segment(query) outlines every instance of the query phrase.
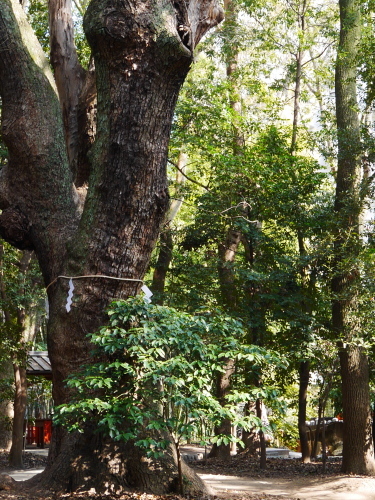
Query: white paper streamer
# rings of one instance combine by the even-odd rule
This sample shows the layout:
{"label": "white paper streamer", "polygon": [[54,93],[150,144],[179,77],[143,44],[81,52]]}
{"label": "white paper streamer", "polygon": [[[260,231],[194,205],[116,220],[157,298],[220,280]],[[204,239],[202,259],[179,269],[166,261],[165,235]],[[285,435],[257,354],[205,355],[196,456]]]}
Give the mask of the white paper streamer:
{"label": "white paper streamer", "polygon": [[149,288],[145,285],[144,284],[141,288],[145,295],[144,299],[148,302],[150,303],[151,302],[151,298],[153,294]]}
{"label": "white paper streamer", "polygon": [[46,318],[48,321],[49,317],[49,301],[47,296],[45,299],[45,304]]}
{"label": "white paper streamer", "polygon": [[66,305],[66,311],[69,312],[70,312],[71,308],[73,295],[74,287],[73,281],[71,278],[69,281],[69,288],[67,300]]}

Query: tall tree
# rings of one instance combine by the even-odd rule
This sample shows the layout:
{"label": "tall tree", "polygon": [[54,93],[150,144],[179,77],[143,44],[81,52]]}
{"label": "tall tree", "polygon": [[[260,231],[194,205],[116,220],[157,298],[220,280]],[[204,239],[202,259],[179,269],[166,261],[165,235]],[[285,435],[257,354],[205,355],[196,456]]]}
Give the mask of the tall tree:
{"label": "tall tree", "polygon": [[2,242],[0,246],[0,308],[2,319],[0,338],[1,342],[0,359],[11,362],[13,371],[13,389],[12,441],[9,458],[11,466],[19,468],[23,466],[23,453],[24,419],[26,408],[27,387],[26,374],[26,367],[27,353],[36,335],[43,311],[44,301],[42,297],[43,289],[41,283],[41,278],[35,259],[32,259],[32,252],[28,251],[21,252]]}
{"label": "tall tree", "polygon": [[159,245],[159,252],[157,260],[155,264],[152,283],[152,290],[155,296],[153,300],[158,304],[163,305],[165,285],[167,273],[173,256],[173,236],[171,224],[172,224],[181,206],[183,194],[181,191],[186,179],[185,175],[187,160],[187,155],[180,149],[178,162],[175,166],[177,171],[176,173],[174,197],[172,200],[164,222],[164,226],[160,232]]}
{"label": "tall tree", "polygon": [[341,367],[344,429],[342,470],[347,473],[374,474],[375,470],[373,443],[371,431],[371,421],[369,391],[369,372],[367,355],[361,341],[361,324],[358,311],[358,294],[360,290],[358,262],[361,240],[359,223],[362,207],[360,191],[361,169],[361,143],[356,84],[357,76],[357,59],[361,28],[360,2],[356,0],[339,0],[340,12],[340,37],[336,65],[335,91],[336,97],[336,112],[338,143],[338,153],[335,208],[337,223],[334,245],[334,275],[332,281],[333,300],[332,305],[332,320],[334,332],[340,340],[340,363]]}
{"label": "tall tree", "polygon": [[[56,404],[69,401],[69,392],[64,383],[66,377],[88,361],[90,346],[86,334],[97,330],[105,321],[105,310],[114,297],[125,298],[138,292],[168,204],[166,173],[167,148],[171,123],[178,93],[193,60],[193,49],[207,30],[222,20],[223,14],[216,0],[124,2],[117,0],[91,0],[85,15],[84,28],[95,62],[97,97],[97,129],[95,143],[89,154],[88,191],[80,190],[74,163],[77,135],[75,122],[70,116],[79,106],[65,104],[72,96],[55,83],[41,48],[30,27],[18,0],[3,0],[0,5],[0,93],[2,101],[2,135],[9,152],[9,163],[1,170],[0,191],[0,234],[18,248],[35,250],[47,288],[49,304],[48,346],[53,372],[53,396]],[[177,470],[172,449],[155,467],[128,446],[122,446],[94,433],[95,429],[88,424],[81,434],[68,435],[62,428],[54,432],[47,470],[35,481],[58,490],[94,487],[106,491],[110,473],[113,490],[128,486],[160,492],[172,489]],[[69,34],[71,27],[70,1],[50,0],[55,5],[54,20],[65,9],[68,14],[61,18],[62,26],[50,32],[66,34],[63,43],[72,44]],[[65,81],[72,82],[70,72],[76,71],[77,65],[62,64]],[[190,476],[190,491],[205,489],[197,477]],[[55,55],[62,59],[61,42],[57,42]],[[72,304],[66,298],[72,295],[74,282],[74,294]]]}

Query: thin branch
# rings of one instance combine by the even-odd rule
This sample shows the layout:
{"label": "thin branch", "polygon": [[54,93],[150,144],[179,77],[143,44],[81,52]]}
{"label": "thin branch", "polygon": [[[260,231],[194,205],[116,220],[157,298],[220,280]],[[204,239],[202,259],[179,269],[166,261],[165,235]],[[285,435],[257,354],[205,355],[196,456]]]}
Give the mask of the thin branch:
{"label": "thin branch", "polygon": [[83,16],[85,11],[84,10],[84,9],[77,0],[73,0],[74,3],[77,9],[82,16]]}
{"label": "thin branch", "polygon": [[331,42],[317,55],[312,57],[308,60],[302,64],[302,68],[303,67],[314,60],[315,60],[321,57],[328,48],[332,45],[333,45],[333,42]]}
{"label": "thin branch", "polygon": [[298,11],[289,0],[287,0],[286,3],[288,4],[290,9],[298,16],[300,16],[299,8]]}
{"label": "thin branch", "polygon": [[168,163],[169,163],[173,166],[189,181],[201,187],[207,191],[209,192],[210,191],[207,185],[204,185],[198,181],[195,180],[189,177],[177,164],[169,159],[168,158]]}
{"label": "thin branch", "polygon": [[[240,206],[245,204],[250,205],[246,202],[242,202],[237,205],[224,210],[220,212],[219,212],[212,210],[207,210],[200,207],[200,209],[199,210],[205,213],[212,214],[218,216],[224,216],[224,213],[234,208],[238,208]],[[258,224],[260,220],[250,220],[243,216],[227,216],[225,215],[229,220],[238,219],[242,219],[251,224]],[[182,199],[171,197],[171,201],[172,200],[178,201],[188,206],[196,208],[196,205],[188,202]]]}
{"label": "thin branch", "polygon": [[251,207],[250,204],[245,201],[241,201],[243,202],[239,202],[237,205],[233,206],[230,207],[226,209],[219,213],[224,214],[226,212],[228,212],[230,210],[235,209],[240,207],[244,209],[248,207]]}
{"label": "thin branch", "polygon": [[[277,41],[275,37],[270,33],[268,33],[269,36],[275,45],[280,48],[284,50],[290,54],[295,57],[297,57],[297,53],[287,48],[287,45],[281,43]],[[264,25],[260,20],[256,18],[255,21],[264,29],[266,29]]]}

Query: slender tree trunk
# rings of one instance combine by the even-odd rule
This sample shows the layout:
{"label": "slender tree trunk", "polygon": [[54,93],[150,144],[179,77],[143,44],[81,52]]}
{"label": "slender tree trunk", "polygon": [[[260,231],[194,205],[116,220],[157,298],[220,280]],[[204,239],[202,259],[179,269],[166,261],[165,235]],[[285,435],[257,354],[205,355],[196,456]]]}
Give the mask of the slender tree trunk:
{"label": "slender tree trunk", "polygon": [[322,457],[323,473],[327,472],[326,471],[327,454],[326,447],[326,429],[325,412],[325,408],[324,406],[322,415],[323,417],[322,437]]}
{"label": "slender tree trunk", "polygon": [[[218,254],[219,258],[218,263],[218,273],[222,299],[226,309],[230,312],[234,312],[238,306],[236,285],[234,276],[233,267],[238,247],[241,241],[241,233],[229,227],[224,242],[219,244]],[[230,392],[231,386],[231,378],[235,371],[235,362],[231,359],[225,359],[225,371],[218,374],[216,382],[216,395],[223,406],[226,401],[226,395]],[[224,460],[229,460],[231,455],[231,445],[222,443],[218,446],[215,442],[208,457],[215,457]],[[215,435],[223,434],[221,435],[231,436],[232,428],[232,424],[230,420],[224,419],[219,426],[215,427]]]}
{"label": "slender tree trunk", "polygon": [[[13,304],[8,296],[7,289],[7,285],[1,270],[0,279],[0,293],[3,304],[2,312],[6,325],[17,324],[18,330],[13,332],[14,338],[10,339],[17,347],[12,356],[14,386],[12,436],[9,459],[10,465],[19,468],[23,468],[23,450],[24,422],[27,400],[26,357],[26,347],[33,337],[32,329],[27,327],[26,321],[27,315],[31,313],[25,309],[26,303],[30,302],[26,296],[28,292],[20,286],[17,293],[20,298],[18,304]],[[24,250],[17,264],[21,275],[25,281],[33,253]],[[3,263],[2,259],[4,251],[4,246],[0,244],[0,263]]]}
{"label": "slender tree trunk", "polygon": [[[235,371],[235,362],[231,359],[225,359],[224,373],[220,373],[217,377],[216,384],[216,395],[221,405],[224,406],[226,402],[226,397],[231,388],[231,378]],[[215,457],[225,461],[229,461],[231,454],[231,447],[230,443],[217,445],[215,442],[209,454],[209,458]],[[226,436],[231,436],[232,428],[232,422],[228,419],[223,419],[218,427],[214,428],[215,436],[221,435]]]}
{"label": "slender tree trunk", "polygon": [[[238,308],[238,292],[236,288],[234,271],[233,268],[239,245],[241,242],[241,232],[232,227],[228,228],[223,242],[219,243],[218,252],[218,272],[221,296],[226,309],[232,313]],[[231,83],[230,106],[234,112],[232,121],[233,135],[233,154],[242,156],[244,143],[240,125],[240,118],[242,109],[239,92],[237,87],[235,74],[238,68],[238,48],[236,44],[231,44],[228,48],[226,66],[227,78]],[[233,360],[226,359],[226,371],[220,375],[216,383],[218,399],[224,404],[225,402],[225,396],[229,393],[231,386],[231,377],[235,370],[235,364]],[[231,0],[225,0],[224,5],[226,13],[226,17],[225,26],[230,29],[236,25],[237,21],[234,2]],[[215,457],[225,460],[230,460],[231,446],[223,444],[218,446],[214,444],[208,457]],[[226,419],[215,430],[216,435],[220,434],[231,436],[232,428],[232,423]]]}
{"label": "slender tree trunk", "polygon": [[180,447],[178,443],[176,446],[177,455],[178,473],[179,492],[182,496],[184,493],[183,476],[182,467],[182,459],[180,451]]}
{"label": "slender tree trunk", "polygon": [[[247,431],[243,430],[242,435],[242,441],[244,442],[246,451],[253,455],[258,452],[260,456],[260,466],[266,469],[266,448],[265,437],[263,432],[258,433],[255,429]],[[261,308],[252,319],[256,326],[250,327],[247,337],[247,342],[254,345],[262,346],[264,341],[263,334],[265,330],[265,310]],[[246,259],[249,265],[252,267],[259,252],[256,242],[252,239],[248,239],[242,234],[242,240],[245,250]],[[249,387],[253,386],[257,387],[261,387],[261,373],[254,373],[251,363],[247,363],[245,378],[245,384]],[[254,402],[248,402],[245,406],[245,414],[253,412],[258,416],[262,414],[263,402],[258,399]],[[262,292],[258,287],[250,292],[247,300],[251,302],[254,296]],[[257,223],[257,229],[261,230],[261,223]]]}
{"label": "slender tree trunk", "polygon": [[[265,437],[264,433],[262,429],[260,429],[259,432],[260,455],[260,469],[264,470],[267,468],[266,455],[266,446]],[[261,421],[262,419],[262,407],[263,405],[262,400],[258,398],[256,401],[256,415]]]}
{"label": "slender tree trunk", "polygon": [[153,275],[152,290],[155,296],[153,300],[155,304],[163,305],[164,299],[165,282],[167,274],[173,255],[173,242],[172,231],[170,227],[166,227],[160,232],[159,244],[160,248],[158,258],[155,267]]}
{"label": "slender tree trunk", "polygon": [[224,241],[218,245],[218,272],[220,288],[222,300],[227,310],[232,312],[236,310],[238,306],[238,294],[235,279],[234,267],[236,255],[241,241],[241,232],[230,227],[227,231]]}
{"label": "slender tree trunk", "polygon": [[323,413],[323,405],[321,397],[319,400],[318,407],[318,419],[315,430],[315,438],[313,444],[312,452],[311,454],[312,458],[316,458],[318,453],[318,446],[320,438],[321,424],[322,417]]}
{"label": "slender tree trunk", "polygon": [[361,338],[361,327],[358,311],[357,297],[359,282],[359,274],[356,262],[360,249],[359,224],[361,205],[359,189],[360,175],[360,127],[357,108],[356,81],[357,59],[361,28],[360,5],[357,0],[339,0],[340,12],[340,37],[336,67],[335,82],[336,104],[336,116],[338,136],[338,162],[335,205],[337,224],[334,245],[334,276],[332,282],[332,291],[334,295],[332,306],[332,316],[333,328],[337,338],[343,339],[339,350],[340,358],[342,385],[344,426],[342,471],[347,473],[362,474],[375,474],[374,452],[372,441],[369,390],[369,378],[367,357],[362,346],[357,344],[357,338]]}
{"label": "slender tree trunk", "polygon": [[6,384],[9,388],[6,394],[2,393],[2,400],[0,403],[0,449],[10,450],[12,442],[12,423],[14,414],[13,407],[14,397],[12,401],[11,392],[12,394],[13,371],[11,361],[9,360],[1,363],[0,368],[0,383]]}
{"label": "slender tree trunk", "polygon": [[306,412],[307,404],[307,391],[309,382],[310,370],[310,363],[307,359],[307,361],[301,361],[299,367],[299,386],[298,409],[298,426],[300,442],[301,446],[302,458],[302,463],[310,463],[310,458],[311,452],[307,435],[307,429],[306,422],[307,416]]}
{"label": "slender tree trunk", "polygon": [[[304,46],[304,41],[302,40],[295,55],[296,63],[296,72],[294,86],[293,118],[292,131],[292,136],[290,150],[291,154],[295,153],[297,145],[299,118],[300,102],[301,92],[302,74],[303,60],[305,52]],[[303,0],[301,6],[298,2],[298,7],[297,18],[299,30],[302,37],[305,35],[306,27],[306,23],[305,19],[307,4],[307,0]]]}
{"label": "slender tree trunk", "polygon": [[[309,441],[307,436],[306,415],[308,390],[310,370],[310,364],[309,360],[304,360],[299,362],[299,385],[298,408],[298,423],[299,437],[301,446],[302,458],[302,463],[309,463],[310,461],[311,450],[309,448]],[[305,264],[303,263],[301,267],[300,272],[302,287],[302,297],[301,305],[302,313],[311,315],[312,311],[311,296],[309,292],[314,286],[314,279],[312,274],[309,275]],[[298,229],[298,244],[300,257],[302,261],[306,256],[306,250],[302,232]],[[309,342],[309,338],[305,338],[304,343]],[[303,343],[301,343],[301,348],[303,349]]]}
{"label": "slender tree trunk", "polygon": [[[301,361],[299,367],[299,388],[298,411],[298,423],[299,437],[301,446],[302,458],[302,463],[309,463],[311,450],[309,448],[309,441],[307,436],[306,419],[307,395],[309,379],[309,360]],[[295,155],[297,147],[298,136],[299,118],[302,78],[303,61],[305,53],[304,40],[302,39],[296,54],[296,71],[294,93],[292,136],[290,148],[291,155]],[[304,298],[301,304],[302,313],[311,313],[311,306],[308,294],[309,287],[306,267],[303,263],[300,272]],[[305,16],[308,5],[307,1],[303,0],[298,7],[298,24],[302,38],[307,28]],[[306,257],[306,251],[303,233],[299,228],[297,231],[298,247],[301,260]]]}
{"label": "slender tree trunk", "polygon": [[[1,413],[0,420],[0,448],[10,449],[12,444],[12,422],[14,415],[14,397],[13,400],[5,398],[0,404],[0,409]],[[6,288],[2,269],[4,248],[2,244],[0,244],[0,295],[2,300],[6,305]],[[1,373],[0,380],[4,382],[13,380],[13,370],[11,361],[4,361],[1,367]],[[3,314],[5,322],[9,323],[10,319],[9,311],[7,307],[3,308]]]}
{"label": "slender tree trunk", "polygon": [[27,402],[27,390],[26,369],[18,364],[13,363],[15,387],[14,412],[12,439],[12,445],[9,457],[9,462],[12,467],[19,468],[23,468],[23,453],[24,421]]}
{"label": "slender tree trunk", "polygon": [[182,150],[179,155],[178,168],[176,175],[176,188],[175,199],[172,200],[168,211],[163,229],[161,231],[159,240],[160,248],[158,258],[155,267],[153,275],[152,290],[155,296],[154,303],[161,305],[163,305],[166,276],[173,257],[173,240],[172,231],[170,226],[177,214],[181,206],[182,202],[181,196],[179,192],[181,187],[185,182],[185,178],[183,174],[185,172],[187,163],[187,155]]}

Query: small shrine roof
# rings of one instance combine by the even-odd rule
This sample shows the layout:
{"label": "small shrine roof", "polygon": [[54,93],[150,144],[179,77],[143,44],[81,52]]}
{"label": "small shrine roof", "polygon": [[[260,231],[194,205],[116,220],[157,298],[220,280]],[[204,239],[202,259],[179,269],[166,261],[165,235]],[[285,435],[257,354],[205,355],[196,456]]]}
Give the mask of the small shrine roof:
{"label": "small shrine roof", "polygon": [[26,373],[29,375],[42,376],[48,379],[52,379],[52,371],[50,362],[47,351],[29,351],[28,353]]}

